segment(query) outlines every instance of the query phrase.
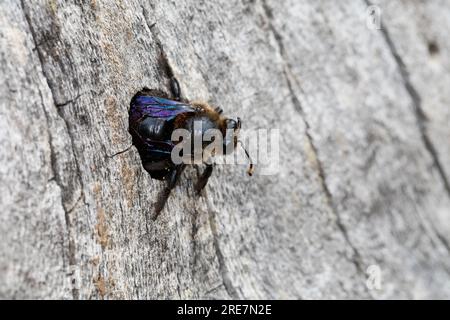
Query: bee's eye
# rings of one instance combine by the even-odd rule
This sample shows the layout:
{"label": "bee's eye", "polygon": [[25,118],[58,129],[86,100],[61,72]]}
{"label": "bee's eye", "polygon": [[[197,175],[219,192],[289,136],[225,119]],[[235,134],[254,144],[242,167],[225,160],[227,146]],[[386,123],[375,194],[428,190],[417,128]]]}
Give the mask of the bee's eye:
{"label": "bee's eye", "polygon": [[231,129],[235,130],[238,126],[237,122],[235,120],[231,119],[227,119],[227,129]]}

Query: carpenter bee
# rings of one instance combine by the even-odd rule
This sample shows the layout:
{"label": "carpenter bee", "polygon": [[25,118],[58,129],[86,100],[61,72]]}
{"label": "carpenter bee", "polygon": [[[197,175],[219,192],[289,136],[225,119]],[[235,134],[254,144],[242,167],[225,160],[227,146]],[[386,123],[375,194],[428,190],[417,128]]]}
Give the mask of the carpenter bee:
{"label": "carpenter bee", "polygon": [[[253,172],[253,163],[246,149],[238,139],[238,135],[241,128],[241,121],[238,117],[236,120],[223,116],[223,110],[219,107],[214,108],[204,102],[190,102],[182,98],[180,86],[175,77],[171,77],[170,86],[172,98],[162,91],[145,88],[137,93],[131,100],[129,114],[129,130],[133,139],[133,143],[139,152],[144,169],[155,179],[168,181],[168,184],[160,200],[156,206],[156,218],[163,208],[171,190],[175,187],[177,181],[185,167],[186,163],[176,164],[172,161],[171,153],[177,143],[171,140],[172,132],[177,129],[186,129],[194,136],[200,134],[202,138],[207,129],[217,129],[222,133],[224,154],[235,149],[239,142],[250,162],[247,173],[251,176]],[[205,169],[195,185],[195,189],[198,194],[206,185],[213,170],[213,164],[208,161]],[[194,130],[194,124],[197,121],[201,122],[201,131]],[[202,148],[206,148],[203,143]]]}

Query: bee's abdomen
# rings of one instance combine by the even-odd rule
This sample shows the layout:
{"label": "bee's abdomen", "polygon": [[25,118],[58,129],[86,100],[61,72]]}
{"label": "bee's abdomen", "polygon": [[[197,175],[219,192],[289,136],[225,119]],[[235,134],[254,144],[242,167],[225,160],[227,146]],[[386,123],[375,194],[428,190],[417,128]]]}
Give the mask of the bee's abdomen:
{"label": "bee's abdomen", "polygon": [[166,119],[147,117],[140,124],[138,129],[140,134],[144,137],[154,140],[161,140],[165,138],[165,131],[167,123]]}

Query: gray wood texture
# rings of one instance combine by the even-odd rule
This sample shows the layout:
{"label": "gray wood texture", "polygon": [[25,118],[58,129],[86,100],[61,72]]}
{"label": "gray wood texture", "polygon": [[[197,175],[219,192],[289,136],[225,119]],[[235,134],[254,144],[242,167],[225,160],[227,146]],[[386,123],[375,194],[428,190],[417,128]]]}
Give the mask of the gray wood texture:
{"label": "gray wood texture", "polygon": [[[0,10],[0,298],[88,299],[269,298],[305,299],[328,298],[450,298],[450,41],[450,3],[444,0],[416,1],[373,1],[382,10],[381,29],[369,29],[366,24],[370,2],[362,0],[281,1],[269,0],[172,1],[102,0],[80,1],[26,1],[2,0]],[[277,175],[246,177],[244,166],[222,166],[215,171],[201,197],[192,192],[198,173],[193,167],[186,170],[157,221],[152,220],[156,199],[165,184],[151,179],[142,167],[128,131],[128,108],[131,97],[144,86],[168,91],[167,64],[173,69],[187,98],[219,104],[229,114],[243,118],[246,129],[280,128],[280,171]],[[379,289],[367,285],[374,265],[382,272]]]}

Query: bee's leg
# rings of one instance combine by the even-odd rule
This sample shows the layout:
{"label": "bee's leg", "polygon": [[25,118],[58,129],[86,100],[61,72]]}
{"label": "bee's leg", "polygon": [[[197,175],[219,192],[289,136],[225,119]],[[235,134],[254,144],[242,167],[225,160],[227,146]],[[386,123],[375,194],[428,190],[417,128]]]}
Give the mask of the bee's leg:
{"label": "bee's leg", "polygon": [[173,75],[170,79],[170,88],[174,99],[179,101],[183,100],[182,99],[181,89],[178,81]]}
{"label": "bee's leg", "polygon": [[207,183],[210,176],[211,176],[213,169],[213,164],[207,164],[205,169],[202,174],[199,178],[195,186],[195,190],[197,194],[201,194],[199,193],[203,190]]}
{"label": "bee's leg", "polygon": [[168,175],[168,184],[161,194],[158,200],[155,205],[155,214],[153,218],[155,221],[163,209],[170,195],[171,191],[175,186],[181,174],[185,168],[185,164],[180,164],[175,167]]}
{"label": "bee's leg", "polygon": [[169,180],[168,189],[172,190],[175,187],[176,183],[184,170],[186,166],[183,162],[182,164],[177,165],[175,170],[174,171],[175,173],[171,175],[171,176]]}

